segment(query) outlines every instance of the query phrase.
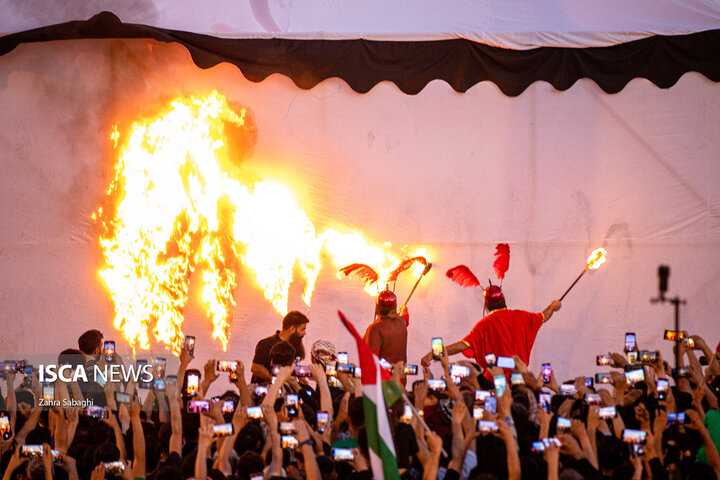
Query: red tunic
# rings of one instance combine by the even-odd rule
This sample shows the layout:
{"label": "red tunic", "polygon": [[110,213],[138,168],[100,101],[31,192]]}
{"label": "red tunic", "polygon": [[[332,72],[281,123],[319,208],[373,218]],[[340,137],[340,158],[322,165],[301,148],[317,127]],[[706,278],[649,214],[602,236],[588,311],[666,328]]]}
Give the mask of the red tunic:
{"label": "red tunic", "polygon": [[517,355],[528,365],[531,351],[538,331],[543,323],[544,317],[543,313],[532,313],[520,310],[499,309],[492,312],[480,320],[463,340],[470,348],[462,353],[468,357],[475,357],[477,363],[486,369],[487,365],[484,356],[493,352],[496,356],[508,356]]}

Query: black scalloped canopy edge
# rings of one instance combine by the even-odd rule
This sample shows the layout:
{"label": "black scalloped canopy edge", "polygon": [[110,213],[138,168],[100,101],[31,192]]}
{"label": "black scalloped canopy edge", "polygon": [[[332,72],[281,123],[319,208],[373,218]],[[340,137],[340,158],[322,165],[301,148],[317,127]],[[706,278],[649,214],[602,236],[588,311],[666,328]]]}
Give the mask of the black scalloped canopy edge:
{"label": "black scalloped canopy edge", "polygon": [[90,38],[150,38],[163,42],[178,42],[187,49],[198,67],[209,68],[223,62],[234,64],[249,81],[260,82],[275,72],[287,76],[301,89],[310,89],[327,78],[340,77],[357,93],[368,93],[378,82],[391,81],[406,94],[418,94],[431,80],[442,79],[458,92],[464,92],[481,81],[493,81],[507,97],[520,95],[529,85],[539,80],[549,82],[556,90],[567,91],[579,78],[590,78],[606,93],[618,93],[634,78],[646,78],[660,88],[671,88],[687,71],[697,71],[716,83],[720,81],[720,29],[678,36],[655,36],[614,46],[576,49],[570,48],[542,47],[530,50],[512,50],[489,46],[462,39],[411,42],[399,41],[256,39],[227,39],[136,24],[124,24],[111,12],[103,12],[86,21],[75,21],[35,29],[0,37],[0,55],[6,55],[21,43]]}

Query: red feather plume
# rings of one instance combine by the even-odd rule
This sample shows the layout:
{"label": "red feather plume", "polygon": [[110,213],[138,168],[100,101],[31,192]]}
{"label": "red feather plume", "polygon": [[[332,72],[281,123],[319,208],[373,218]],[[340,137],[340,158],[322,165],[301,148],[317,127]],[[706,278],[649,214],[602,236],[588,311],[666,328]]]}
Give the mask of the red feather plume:
{"label": "red feather plume", "polygon": [[358,263],[354,263],[344,267],[339,270],[341,272],[346,276],[350,275],[352,273],[356,275],[361,278],[365,285],[372,285],[378,281],[378,273],[371,267],[365,264]]}
{"label": "red feather plume", "polygon": [[506,272],[509,268],[510,252],[509,245],[506,243],[499,243],[496,247],[496,251],[495,256],[497,257],[493,263],[493,267],[497,276],[498,280],[503,280]]}
{"label": "red feather plume", "polygon": [[463,287],[476,287],[480,286],[479,280],[477,278],[470,270],[467,266],[463,265],[459,265],[450,269],[446,272],[446,276],[454,282]]}
{"label": "red feather plume", "polygon": [[388,282],[395,282],[397,279],[399,274],[410,268],[415,262],[420,262],[427,268],[427,259],[422,256],[415,256],[407,259],[401,262],[396,269],[391,272],[388,277]]}

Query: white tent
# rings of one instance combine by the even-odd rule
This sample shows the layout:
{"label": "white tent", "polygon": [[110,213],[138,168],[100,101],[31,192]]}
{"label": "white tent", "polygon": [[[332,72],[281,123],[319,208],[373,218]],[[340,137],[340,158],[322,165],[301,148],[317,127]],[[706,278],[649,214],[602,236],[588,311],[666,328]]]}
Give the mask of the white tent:
{"label": "white tent", "polygon": [[[662,329],[672,328],[672,309],[648,302],[657,294],[656,268],[660,263],[671,266],[670,293],[688,300],[681,310],[682,327],[717,343],[720,275],[720,138],[720,88],[703,66],[717,64],[718,8],[711,2],[640,2],[633,13],[620,15],[618,6],[588,2],[490,2],[482,12],[474,3],[394,2],[391,12],[372,1],[359,12],[353,2],[226,2],[209,7],[156,1],[123,6],[113,12],[122,22],[118,30],[99,34],[86,22],[49,30],[55,37],[36,36],[32,28],[86,18],[112,6],[28,10],[20,2],[5,2],[0,41],[0,127],[2,142],[0,157],[0,276],[4,334],[0,338],[0,352],[9,357],[74,346],[79,333],[95,326],[117,341],[120,353],[129,349],[112,326],[114,306],[97,273],[104,263],[91,217],[112,178],[111,125],[153,111],[174,95],[203,94],[214,89],[253,110],[259,141],[245,165],[259,176],[289,184],[317,229],[338,225],[361,231],[375,242],[427,247],[435,267],[410,304],[409,359],[416,360],[428,350],[430,336],[459,340],[482,315],[481,290],[463,290],[443,277],[444,270],[462,262],[469,265],[481,280],[491,275],[494,245],[509,242],[512,262],[503,287],[511,307],[537,311],[562,294],[580,272],[590,251],[601,245],[609,251],[606,266],[585,276],[565,300],[562,311],[539,331],[531,366],[552,362],[560,378],[595,372],[594,354],[621,349],[624,331],[637,331],[640,348],[659,349],[670,357],[670,343],[661,341]],[[465,89],[431,77],[416,94],[409,95],[394,81],[375,82],[366,94],[351,88],[354,79],[312,78],[312,88],[302,89],[303,77],[269,72],[261,80],[216,57],[199,69],[196,38],[173,34],[171,42],[125,29],[128,23],[213,35],[224,42],[260,42],[370,39],[391,50],[396,40],[423,42],[458,37],[514,49],[508,55],[574,56],[578,59],[643,54],[625,41],[646,37],[641,44],[656,53],[655,43],[699,51],[682,69],[676,61],[670,69],[679,77],[671,88],[656,87],[661,71],[624,82],[614,95],[602,91],[602,68],[598,78],[566,78],[556,70],[559,84],[528,81],[514,97],[503,94],[502,81],[474,81]],[[198,358],[238,358],[249,362],[255,342],[279,328],[280,318],[249,275],[240,268],[228,353],[223,353],[195,299],[187,306],[183,331],[198,336]],[[305,311],[311,319],[306,345],[319,338],[333,339],[340,350],[354,351],[334,312],[340,307],[361,329],[371,320],[373,301],[353,279],[337,279],[333,265],[326,259],[309,308],[301,301],[302,282],[290,286],[290,307]],[[646,70],[655,71],[667,57],[647,57]],[[409,277],[397,285],[401,299],[411,286]],[[602,45],[606,48],[567,51],[556,46],[586,47]],[[371,58],[376,66],[387,58]]]}

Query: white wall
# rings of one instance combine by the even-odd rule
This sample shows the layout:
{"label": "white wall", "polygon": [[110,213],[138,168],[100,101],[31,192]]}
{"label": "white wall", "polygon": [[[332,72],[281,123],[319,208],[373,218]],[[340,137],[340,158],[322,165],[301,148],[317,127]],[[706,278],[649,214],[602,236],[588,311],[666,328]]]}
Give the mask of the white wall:
{"label": "white wall", "polygon": [[[393,84],[381,84],[365,95],[356,94],[341,81],[333,78],[306,92],[278,74],[258,84],[248,82],[236,68],[225,64],[208,70],[198,70],[183,47],[140,40],[84,40],[25,45],[0,58],[0,232],[0,358],[75,346],[77,335],[95,326],[117,341],[122,354],[121,333],[112,331],[113,306],[97,274],[103,260],[89,215],[97,207],[110,178],[112,162],[109,134],[112,123],[131,120],[175,95],[217,90],[254,110],[260,135],[250,166],[261,176],[290,183],[318,229],[345,224],[377,241],[428,246],[435,267],[410,304],[409,358],[416,359],[428,350],[431,335],[459,340],[481,316],[481,292],[461,289],[443,277],[446,269],[460,263],[469,264],[482,281],[490,276],[495,242],[511,243],[511,265],[504,284],[510,306],[538,311],[562,294],[580,272],[590,251],[603,245],[609,252],[607,265],[586,275],[564,302],[563,310],[538,333],[532,364],[551,361],[560,377],[594,373],[594,354],[622,348],[622,333],[636,330],[641,348],[660,348],[669,359],[670,345],[660,339],[664,328],[672,328],[672,307],[651,305],[648,300],[657,293],[656,266],[671,265],[670,292],[688,299],[682,310],[683,328],[704,335],[714,347],[720,336],[716,314],[720,307],[720,135],[720,86],[695,73],[685,75],[672,89],[660,90],[645,80],[635,80],[620,94],[606,95],[590,81],[581,81],[564,93],[538,82],[517,98],[504,97],[494,84],[485,82],[460,95],[442,82],[432,82],[418,96],[405,96]],[[197,306],[189,305],[184,330],[198,337],[197,359],[219,356],[249,360],[257,340],[274,332],[281,320],[246,273],[240,274],[228,354],[222,354]],[[318,338],[329,338],[356,357],[349,335],[343,331],[334,311],[341,308],[362,331],[372,317],[373,300],[351,279],[338,280],[329,261],[318,280],[311,310],[303,307],[300,284],[291,289],[290,307],[306,310],[311,319],[306,346]],[[398,286],[401,299],[410,287],[407,277]]]}

